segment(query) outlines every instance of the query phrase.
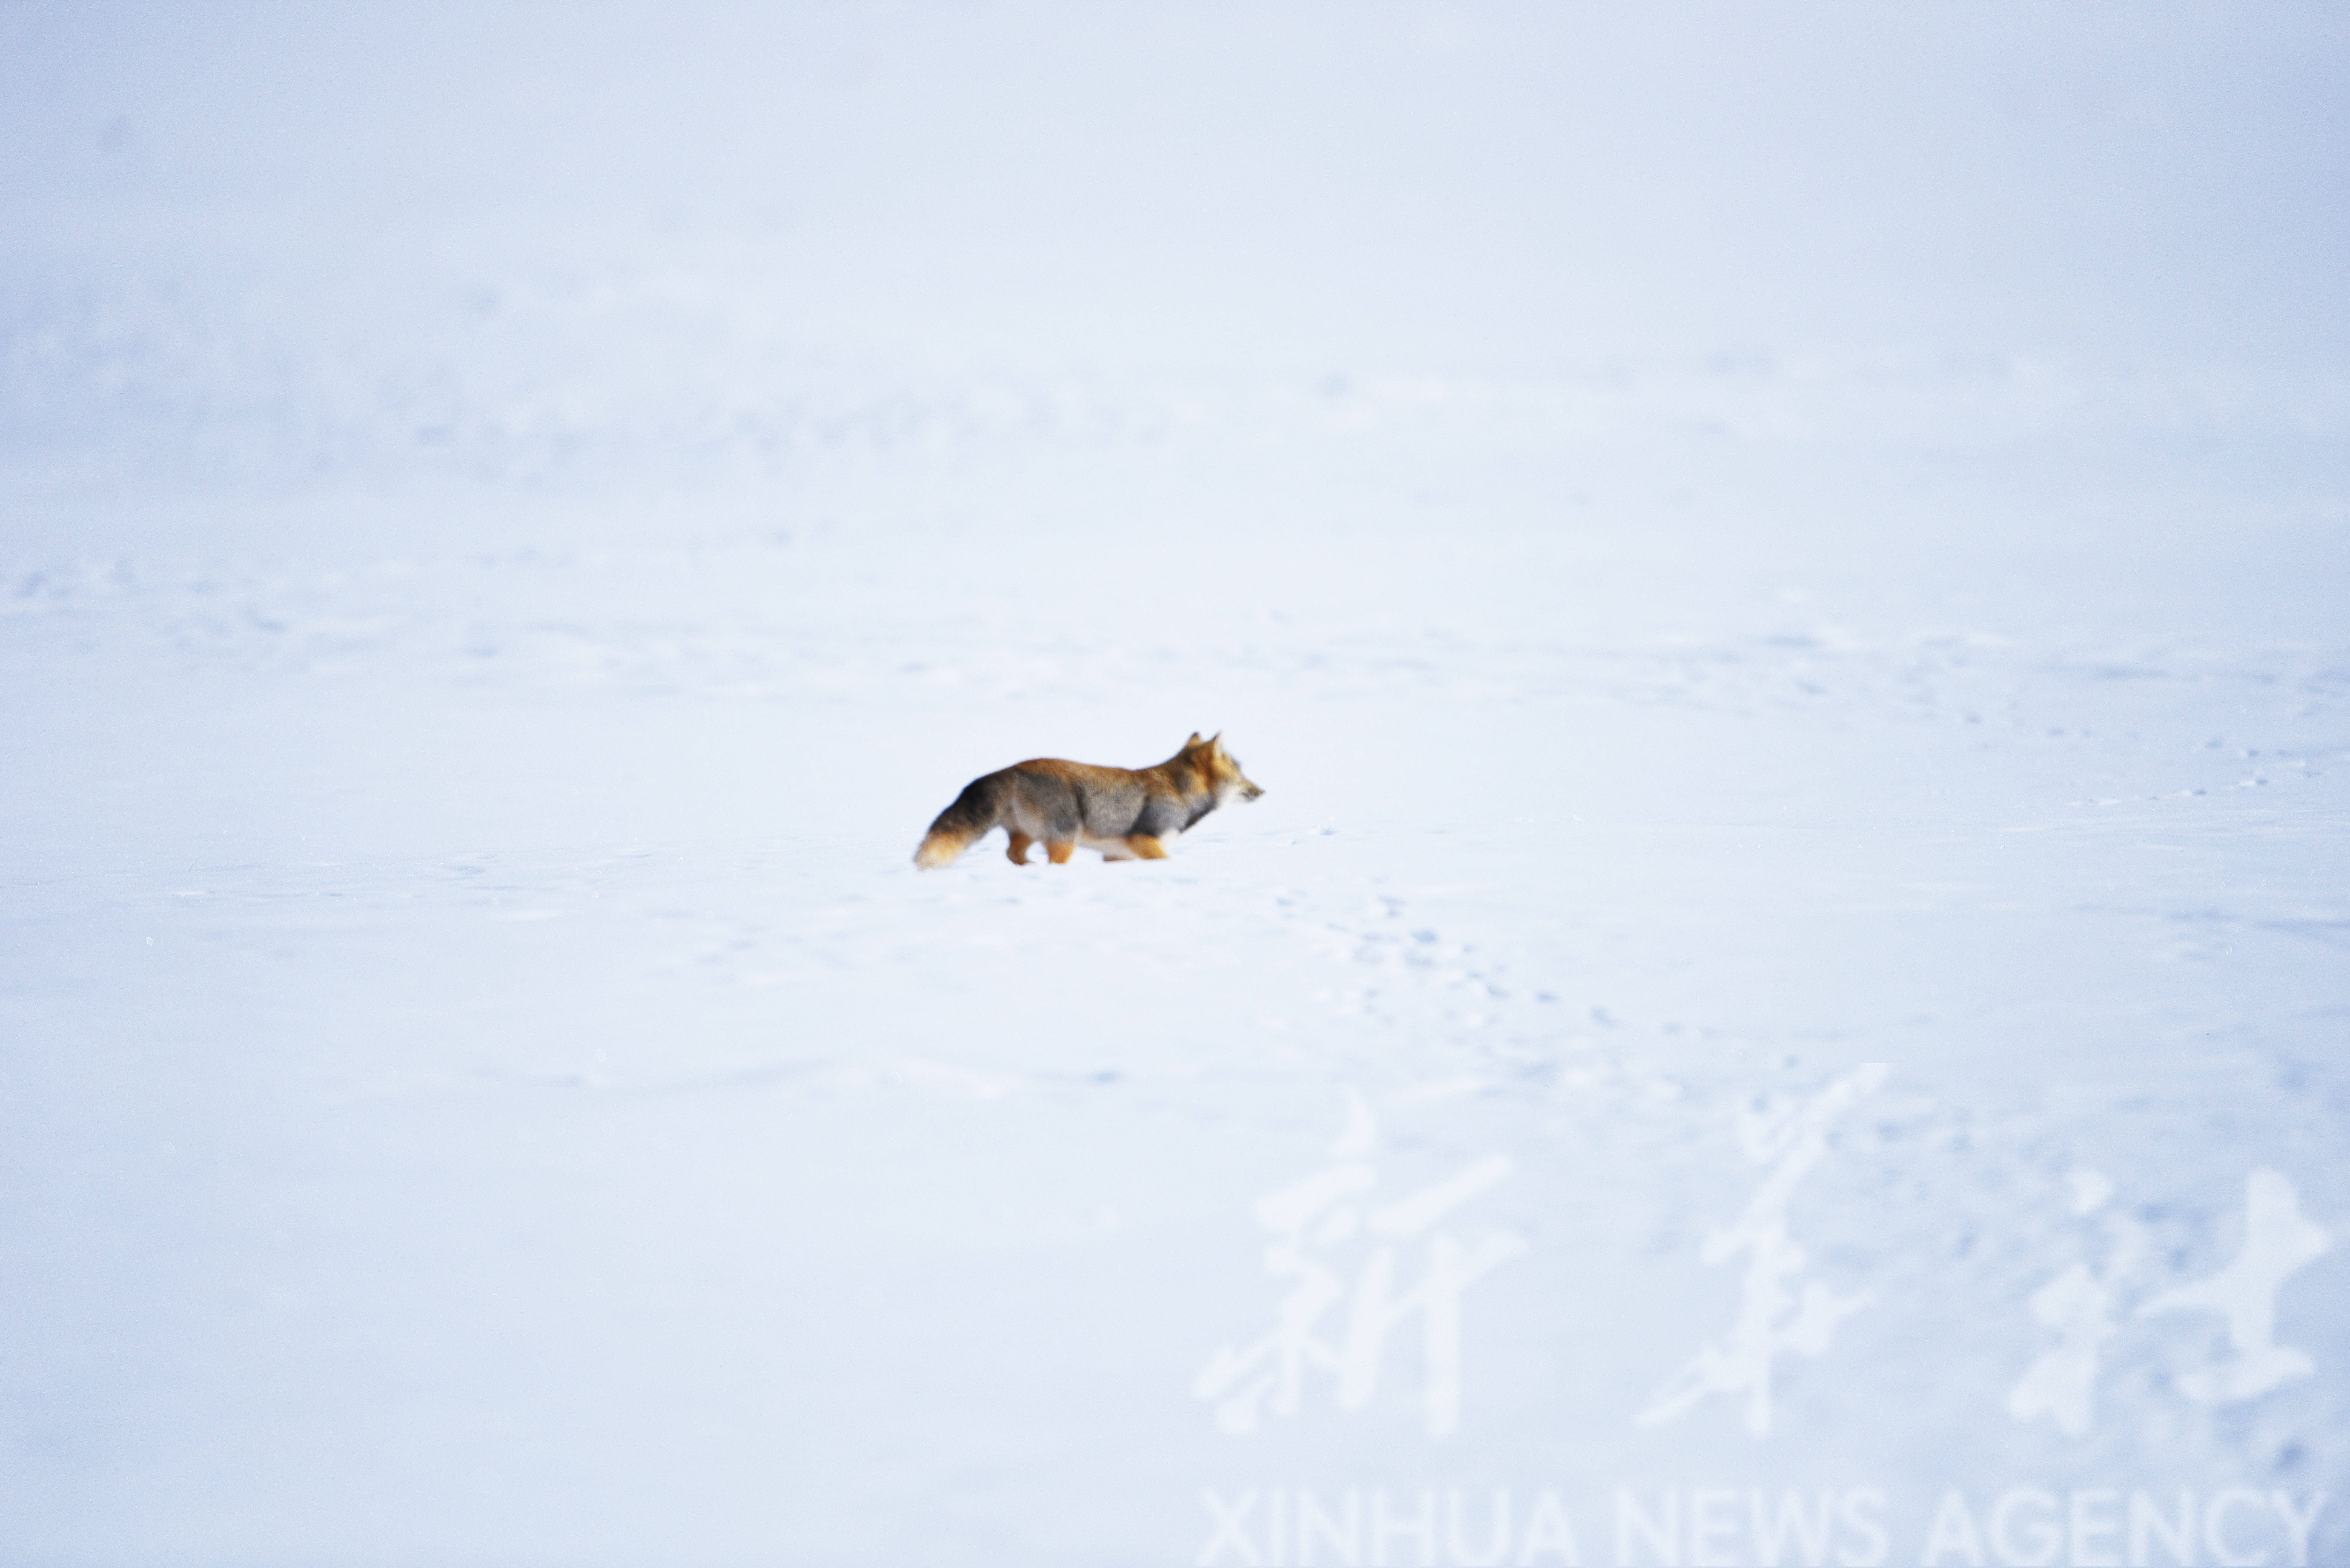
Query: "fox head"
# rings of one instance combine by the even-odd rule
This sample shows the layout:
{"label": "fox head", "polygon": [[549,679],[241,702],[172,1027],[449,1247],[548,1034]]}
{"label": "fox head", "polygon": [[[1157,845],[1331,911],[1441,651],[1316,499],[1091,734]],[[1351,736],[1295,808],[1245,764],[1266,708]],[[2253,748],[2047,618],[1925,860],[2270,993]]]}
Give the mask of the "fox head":
{"label": "fox head", "polygon": [[1211,787],[1219,806],[1236,797],[1249,802],[1259,798],[1264,792],[1245,776],[1239,763],[1223,745],[1220,733],[1204,741],[1194,731],[1186,743],[1182,754],[1192,763]]}

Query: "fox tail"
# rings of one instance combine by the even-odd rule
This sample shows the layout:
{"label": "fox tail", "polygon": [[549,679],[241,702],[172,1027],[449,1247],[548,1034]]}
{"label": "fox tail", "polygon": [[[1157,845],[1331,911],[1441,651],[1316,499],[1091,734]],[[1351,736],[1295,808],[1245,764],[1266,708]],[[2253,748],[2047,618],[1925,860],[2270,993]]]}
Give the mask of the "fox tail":
{"label": "fox tail", "polygon": [[993,774],[972,781],[932,823],[914,855],[915,866],[926,869],[942,867],[957,859],[970,845],[997,826],[1008,781],[1003,774]]}

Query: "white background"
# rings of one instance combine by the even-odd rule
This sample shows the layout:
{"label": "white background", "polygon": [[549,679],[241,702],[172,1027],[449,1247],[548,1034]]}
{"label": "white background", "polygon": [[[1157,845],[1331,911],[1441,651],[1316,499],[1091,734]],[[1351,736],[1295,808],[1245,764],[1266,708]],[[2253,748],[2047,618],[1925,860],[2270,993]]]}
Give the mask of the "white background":
{"label": "white background", "polygon": [[[11,1563],[1178,1563],[1210,1534],[1200,1489],[1884,1487],[1907,1562],[1943,1488],[2350,1490],[2349,1003],[2350,595],[2350,14],[2329,3],[2224,5],[0,6],[0,1560]],[[1415,1323],[1389,1337],[1376,1398],[1343,1412],[1326,1376],[1253,1438],[1222,1432],[1192,1378],[1275,1321],[1255,1201],[1326,1166],[1356,1098],[1374,1119],[1380,1197],[1504,1155],[1512,1174],[1451,1222],[1527,1244],[1463,1298],[1461,1430],[1425,1432]],[[1220,728],[1267,796],[1208,818],[1162,865],[910,868],[920,831],[968,778],[1034,754],[1142,765]],[[1780,1358],[1765,1438],[1722,1396],[1651,1427],[1634,1416],[1740,1313],[1742,1265],[1702,1255],[1765,1179],[1739,1127],[1884,1062],[1787,1210],[1811,1282],[1868,1299],[1820,1355]],[[2229,1354],[2218,1317],[2134,1310],[2238,1256],[2250,1171],[2280,1171],[2336,1247],[2282,1283],[2274,1332],[2314,1373],[2215,1409],[2178,1381]],[[2110,1271],[2114,1317],[2085,1431],[2011,1416],[2008,1391],[2055,1339],[2033,1295],[2075,1264]]]}

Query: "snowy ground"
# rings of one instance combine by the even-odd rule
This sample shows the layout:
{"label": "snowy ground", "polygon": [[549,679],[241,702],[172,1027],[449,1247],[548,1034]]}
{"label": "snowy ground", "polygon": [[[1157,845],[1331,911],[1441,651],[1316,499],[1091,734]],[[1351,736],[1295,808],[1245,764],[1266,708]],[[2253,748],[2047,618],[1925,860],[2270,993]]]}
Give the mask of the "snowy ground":
{"label": "snowy ground", "polygon": [[[2350,332],[2340,302],[2350,24],[2320,6],[1856,10],[1012,9],[132,9],[16,5],[0,16],[0,1563],[2337,1563],[2350,1559]],[[971,776],[1034,754],[1149,763],[1219,728],[1267,796],[1211,816],[1164,864],[1013,868],[994,838],[943,873],[909,866],[920,829]]]}

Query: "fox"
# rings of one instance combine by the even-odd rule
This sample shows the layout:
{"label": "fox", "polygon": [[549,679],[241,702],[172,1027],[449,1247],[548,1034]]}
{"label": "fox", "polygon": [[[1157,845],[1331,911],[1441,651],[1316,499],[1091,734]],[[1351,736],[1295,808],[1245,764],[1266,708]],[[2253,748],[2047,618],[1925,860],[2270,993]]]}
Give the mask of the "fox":
{"label": "fox", "polygon": [[1051,865],[1066,864],[1078,846],[1097,850],[1105,861],[1164,859],[1167,842],[1233,797],[1253,802],[1263,794],[1225,747],[1221,733],[1203,741],[1196,731],[1172,758],[1153,766],[1135,770],[1053,759],[1032,759],[974,779],[933,822],[913,855],[916,867],[930,870],[951,864],[974,842],[1001,825],[1009,834],[1008,857],[1014,865],[1029,865],[1028,849],[1041,840]]}

